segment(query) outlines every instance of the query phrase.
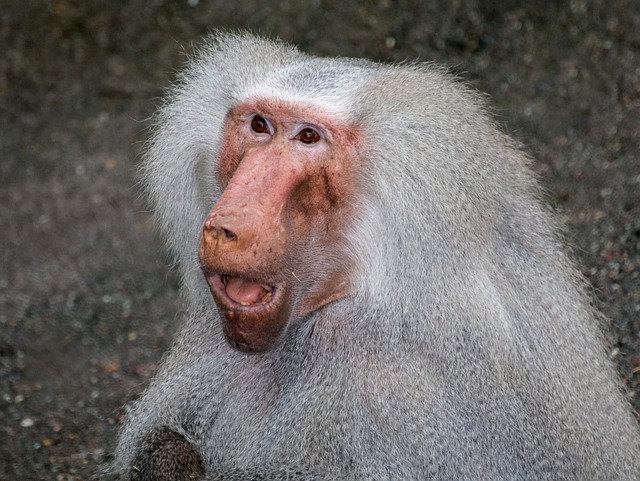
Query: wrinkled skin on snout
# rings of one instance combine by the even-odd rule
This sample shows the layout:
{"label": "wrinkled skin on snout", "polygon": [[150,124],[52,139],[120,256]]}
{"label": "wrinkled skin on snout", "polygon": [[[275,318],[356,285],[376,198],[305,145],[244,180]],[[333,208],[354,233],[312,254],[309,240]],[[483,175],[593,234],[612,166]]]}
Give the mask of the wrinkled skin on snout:
{"label": "wrinkled skin on snout", "polygon": [[[224,191],[207,216],[201,234],[199,252],[201,266],[214,299],[222,315],[224,333],[233,346],[244,351],[263,352],[274,346],[292,324],[328,304],[349,295],[348,260],[341,250],[345,226],[352,216],[360,166],[357,130],[315,108],[268,99],[240,104],[228,112],[215,174]],[[321,253],[330,252],[329,262]]]}

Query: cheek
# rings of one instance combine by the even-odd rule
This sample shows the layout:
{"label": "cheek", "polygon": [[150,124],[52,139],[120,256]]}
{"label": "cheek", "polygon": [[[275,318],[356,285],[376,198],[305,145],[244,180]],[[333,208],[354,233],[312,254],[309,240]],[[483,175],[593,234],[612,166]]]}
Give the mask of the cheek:
{"label": "cheek", "polygon": [[345,222],[348,222],[350,202],[348,196],[355,194],[349,191],[346,180],[330,170],[323,168],[303,181],[295,190],[291,196],[288,209],[290,220],[298,238],[311,238],[318,240],[329,241],[340,235]]}
{"label": "cheek", "polygon": [[229,140],[224,142],[219,153],[215,171],[216,177],[221,187],[224,188],[229,183],[242,159],[243,155],[240,142],[234,142]]}
{"label": "cheek", "polygon": [[324,181],[321,176],[315,175],[304,179],[293,192],[290,199],[290,211],[292,218],[296,218],[302,220],[309,220],[316,219],[326,214],[330,207],[330,204],[327,199],[325,194],[326,190]]}

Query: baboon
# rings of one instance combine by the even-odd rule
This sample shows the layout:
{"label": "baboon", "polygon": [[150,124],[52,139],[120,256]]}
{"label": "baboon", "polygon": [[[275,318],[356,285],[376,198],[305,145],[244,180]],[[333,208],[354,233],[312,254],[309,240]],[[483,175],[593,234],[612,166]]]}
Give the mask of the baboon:
{"label": "baboon", "polygon": [[526,154],[493,123],[481,98],[442,69],[421,63],[385,65],[364,60],[313,58],[291,46],[241,33],[214,33],[189,64],[156,117],[144,164],[148,191],[169,246],[180,265],[187,317],[155,380],[130,410],[117,447],[114,470],[125,480],[640,480],[640,433],[607,354],[601,328],[582,281],[564,251],[553,216],[543,203]]}

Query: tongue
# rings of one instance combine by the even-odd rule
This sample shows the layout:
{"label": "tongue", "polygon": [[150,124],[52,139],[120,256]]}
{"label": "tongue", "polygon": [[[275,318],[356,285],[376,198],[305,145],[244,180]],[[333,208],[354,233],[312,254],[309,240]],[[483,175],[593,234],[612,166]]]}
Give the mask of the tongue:
{"label": "tongue", "polygon": [[226,286],[226,294],[234,301],[243,305],[250,305],[259,302],[268,291],[259,284],[255,283],[236,277],[229,277]]}

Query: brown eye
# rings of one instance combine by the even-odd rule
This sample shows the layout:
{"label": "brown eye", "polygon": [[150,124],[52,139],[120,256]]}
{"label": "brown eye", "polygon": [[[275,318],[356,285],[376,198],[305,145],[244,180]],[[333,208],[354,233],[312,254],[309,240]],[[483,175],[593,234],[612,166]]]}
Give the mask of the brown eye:
{"label": "brown eye", "polygon": [[251,128],[254,132],[259,133],[265,133],[269,134],[270,130],[268,122],[262,117],[257,115],[252,118],[251,124]]}
{"label": "brown eye", "polygon": [[300,141],[306,144],[312,144],[318,142],[321,138],[320,134],[315,130],[311,128],[304,128],[296,135],[295,139]]}

